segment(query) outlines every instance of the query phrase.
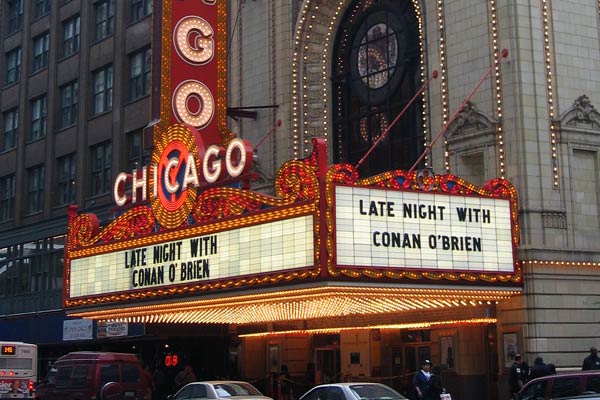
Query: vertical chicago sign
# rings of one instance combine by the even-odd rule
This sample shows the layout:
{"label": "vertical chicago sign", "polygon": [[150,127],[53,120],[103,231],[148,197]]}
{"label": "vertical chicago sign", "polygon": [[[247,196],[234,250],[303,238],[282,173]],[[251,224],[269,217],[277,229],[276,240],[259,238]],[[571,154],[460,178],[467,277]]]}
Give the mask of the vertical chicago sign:
{"label": "vertical chicago sign", "polygon": [[179,123],[193,127],[199,132],[203,142],[207,145],[214,144],[226,144],[233,136],[226,128],[226,97],[227,61],[226,46],[227,24],[227,6],[225,1],[207,0],[154,0],[153,71],[161,71],[153,76],[153,104],[152,115],[153,125],[151,131],[155,139],[166,132],[166,126]]}

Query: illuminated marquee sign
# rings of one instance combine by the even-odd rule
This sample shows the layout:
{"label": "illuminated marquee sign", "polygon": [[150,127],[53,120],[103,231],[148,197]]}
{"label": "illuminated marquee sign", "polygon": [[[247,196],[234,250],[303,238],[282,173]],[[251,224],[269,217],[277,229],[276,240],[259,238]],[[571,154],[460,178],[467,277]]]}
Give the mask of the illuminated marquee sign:
{"label": "illuminated marquee sign", "polygon": [[454,195],[436,193],[373,189],[361,187],[335,186],[335,226],[337,265],[344,266],[399,268],[497,273],[513,273],[515,263],[512,233],[511,207],[509,199]]}
{"label": "illuminated marquee sign", "polygon": [[69,292],[72,298],[100,295],[152,288],[164,288],[177,285],[189,284],[250,275],[257,275],[306,267],[314,265],[314,232],[312,214],[256,225],[195,236],[149,245],[73,259],[70,263],[71,267]]}
{"label": "illuminated marquee sign", "polygon": [[153,54],[154,64],[160,72],[160,79],[152,83],[155,88],[153,94],[160,91],[160,96],[152,96],[153,105],[152,118],[156,126],[152,128],[154,140],[164,135],[167,127],[173,124],[183,124],[193,127],[199,131],[203,140],[207,145],[228,143],[234,136],[226,128],[226,86],[227,70],[226,66],[227,2],[211,0],[168,0],[155,3],[154,25],[160,28],[160,37],[153,40]]}
{"label": "illuminated marquee sign", "polygon": [[[251,169],[253,157],[252,146],[248,141],[236,138],[230,141],[226,148],[216,145],[205,146],[201,136],[195,128],[178,124],[169,126],[167,132],[168,142],[158,141],[152,156],[151,168],[143,167],[139,172],[135,168],[131,174],[120,173],[115,180],[113,190],[114,202],[121,207],[129,202],[135,205],[139,201],[144,201],[149,197],[154,212],[161,225],[168,228],[177,227],[188,217],[200,187],[205,187],[220,180],[239,178]],[[124,189],[129,182],[131,189],[130,194]]]}

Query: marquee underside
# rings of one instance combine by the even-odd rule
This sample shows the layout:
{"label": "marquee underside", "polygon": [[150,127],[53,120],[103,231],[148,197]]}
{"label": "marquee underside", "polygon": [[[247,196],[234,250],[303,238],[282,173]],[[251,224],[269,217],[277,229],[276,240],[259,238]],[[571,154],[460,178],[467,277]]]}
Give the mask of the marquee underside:
{"label": "marquee underside", "polygon": [[227,296],[194,298],[185,300],[181,299],[159,303],[148,303],[116,307],[89,308],[69,311],[69,316],[110,321],[140,323],[174,323],[243,325],[289,321],[305,321],[326,319],[361,317],[395,314],[417,314],[421,311],[446,311],[451,314],[459,310],[480,308],[487,305],[491,305],[521,293],[519,288],[497,288],[465,287],[453,288],[443,287],[353,286],[349,284],[327,284],[319,286],[292,288],[268,292],[236,294]]}

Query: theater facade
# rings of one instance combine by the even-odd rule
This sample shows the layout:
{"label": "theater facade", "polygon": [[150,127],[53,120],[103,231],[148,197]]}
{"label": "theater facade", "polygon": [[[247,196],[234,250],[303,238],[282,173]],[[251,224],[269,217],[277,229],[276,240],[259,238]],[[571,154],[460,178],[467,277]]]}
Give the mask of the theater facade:
{"label": "theater facade", "polygon": [[[109,220],[75,205],[69,207],[64,256],[63,307],[69,319],[94,320],[97,326],[145,326],[140,340],[152,339],[150,332],[202,342],[215,335],[226,338],[230,375],[258,382],[272,395],[274,376],[287,364],[299,390],[314,382],[371,380],[386,383],[409,395],[411,375],[425,358],[440,366],[449,391],[460,399],[505,398],[507,373],[515,353],[522,352],[530,362],[538,354],[562,368],[573,368],[598,336],[595,302],[588,296],[598,278],[598,137],[600,116],[591,104],[599,95],[592,85],[569,78],[571,51],[582,40],[561,37],[561,14],[569,21],[597,15],[597,4],[581,15],[546,2],[527,10],[532,29],[516,29],[524,23],[514,2],[378,1],[290,2],[234,2],[209,0],[153,1],[151,114],[143,134],[151,153],[149,163],[114,174]],[[259,106],[253,114],[229,106],[248,98],[272,100],[269,117],[283,132],[268,138],[269,152],[250,127],[266,131]],[[493,73],[482,88],[475,90],[476,81],[490,65]],[[496,63],[504,46],[512,52],[505,64]],[[275,164],[270,181],[259,169]],[[528,42],[539,43],[539,49],[523,55]],[[576,64],[596,71],[596,59]],[[210,364],[210,356],[197,352],[191,356]],[[428,150],[432,151],[414,168],[410,166]],[[470,102],[460,104],[472,89],[476,92]],[[438,131],[445,135],[436,145],[432,143]],[[269,79],[247,82],[261,73]]]}

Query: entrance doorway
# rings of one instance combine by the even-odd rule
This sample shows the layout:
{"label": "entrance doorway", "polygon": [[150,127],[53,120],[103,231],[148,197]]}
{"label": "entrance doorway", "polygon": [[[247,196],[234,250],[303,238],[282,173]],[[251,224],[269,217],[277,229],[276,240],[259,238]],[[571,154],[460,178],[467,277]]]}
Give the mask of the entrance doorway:
{"label": "entrance doorway", "polygon": [[335,382],[340,382],[340,351],[339,346],[328,346],[326,347],[321,347],[315,348],[315,383],[317,384]]}

